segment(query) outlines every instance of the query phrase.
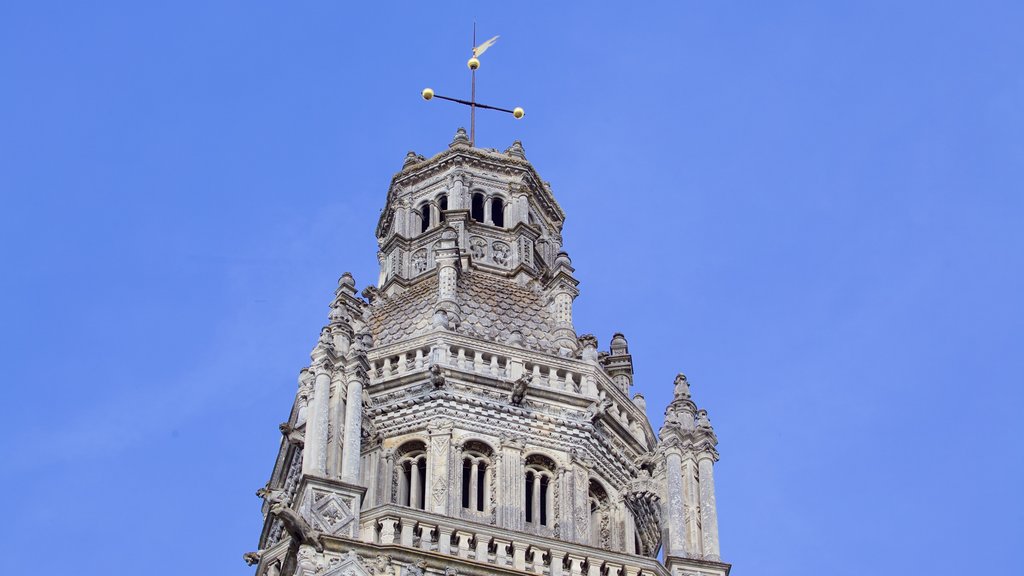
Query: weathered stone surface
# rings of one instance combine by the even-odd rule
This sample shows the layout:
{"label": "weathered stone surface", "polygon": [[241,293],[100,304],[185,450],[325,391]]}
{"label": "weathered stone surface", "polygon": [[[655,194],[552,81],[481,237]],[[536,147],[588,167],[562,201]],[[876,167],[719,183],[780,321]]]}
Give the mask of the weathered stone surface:
{"label": "weathered stone surface", "polygon": [[301,377],[272,478],[260,491],[266,520],[257,551],[244,555],[261,576],[303,575],[580,574],[611,576],[693,574],[726,576],[729,566],[720,562],[713,471],[717,440],[706,411],[697,408],[685,375],[678,376],[662,430],[652,431],[642,394],[631,397],[635,375],[626,337],[616,333],[602,352],[596,336],[575,334],[572,306],[579,292],[570,259],[562,249],[563,212],[517,142],[504,153],[474,148],[458,137],[450,148],[430,160],[411,152],[390,187],[377,231],[381,269],[377,284],[358,292],[351,274],[342,275],[325,325]]}

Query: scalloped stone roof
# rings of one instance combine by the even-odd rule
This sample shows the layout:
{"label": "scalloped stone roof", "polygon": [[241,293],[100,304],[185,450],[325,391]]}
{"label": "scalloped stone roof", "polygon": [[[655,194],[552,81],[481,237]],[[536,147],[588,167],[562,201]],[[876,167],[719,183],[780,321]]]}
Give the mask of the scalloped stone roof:
{"label": "scalloped stone roof", "polygon": [[[555,325],[542,294],[520,286],[513,281],[479,271],[464,272],[458,281],[457,293],[462,319],[457,332],[491,341],[511,343],[513,332],[518,331],[522,338],[518,346],[550,353],[555,351],[552,333]],[[401,294],[387,298],[372,307],[370,323],[375,345],[384,346],[429,331],[433,306],[436,301],[437,287],[437,275],[429,275]]]}

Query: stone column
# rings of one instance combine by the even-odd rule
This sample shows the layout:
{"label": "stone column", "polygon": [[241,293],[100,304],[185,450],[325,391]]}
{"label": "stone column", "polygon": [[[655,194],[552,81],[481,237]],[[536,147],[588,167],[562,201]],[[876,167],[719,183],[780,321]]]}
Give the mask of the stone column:
{"label": "stone column", "polygon": [[362,397],[363,383],[366,377],[365,368],[353,360],[346,369],[347,383],[347,393],[344,441],[342,455],[341,481],[349,483],[359,484],[361,451]]}
{"label": "stone column", "polygon": [[455,173],[450,177],[449,184],[450,190],[448,203],[451,210],[457,210],[465,209],[469,206],[468,195],[468,190],[471,182],[470,175],[460,171]]}
{"label": "stone column", "polygon": [[709,560],[720,561],[720,554],[717,521],[717,515],[713,474],[713,464],[716,456],[711,452],[705,451],[697,455],[700,491],[700,504],[703,557]]}
{"label": "stone column", "polygon": [[450,516],[449,505],[449,493],[451,489],[450,474],[451,466],[452,422],[447,420],[433,421],[428,425],[429,441],[429,455],[427,465],[427,475],[426,496],[428,500],[423,509],[442,515]]}
{"label": "stone column", "polygon": [[522,530],[524,525],[525,483],[524,461],[522,453],[524,446],[520,441],[513,439],[507,439],[502,441],[496,464],[498,468],[497,500],[495,504],[497,508],[497,522],[500,527],[512,530]]}
{"label": "stone column", "polygon": [[440,245],[435,254],[438,274],[438,289],[437,302],[434,308],[436,318],[437,313],[443,312],[446,320],[435,319],[435,324],[446,329],[458,323],[460,309],[457,298],[457,287],[459,268],[459,250],[457,241],[458,235],[455,229],[450,227],[442,231]]}
{"label": "stone column", "polygon": [[331,369],[327,362],[319,362],[314,367],[315,378],[313,394],[308,411],[304,444],[303,467],[303,473],[322,477],[327,475],[327,447],[329,412],[329,401]]}
{"label": "stone column", "polygon": [[479,462],[474,459],[471,464],[470,478],[468,485],[468,500],[469,508],[475,513],[478,509],[478,494],[479,470]]}
{"label": "stone column", "polygon": [[665,555],[686,557],[684,505],[685,505],[684,484],[682,470],[682,451],[677,447],[673,446],[665,450],[666,482],[667,498],[665,502],[666,509],[663,518],[665,519],[668,533],[665,543]]}

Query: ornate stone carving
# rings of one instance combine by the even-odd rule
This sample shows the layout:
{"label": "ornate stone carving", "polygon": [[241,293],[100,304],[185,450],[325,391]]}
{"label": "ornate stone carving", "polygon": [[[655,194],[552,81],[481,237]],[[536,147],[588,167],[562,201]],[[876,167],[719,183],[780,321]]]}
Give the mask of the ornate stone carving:
{"label": "ornate stone carving", "polygon": [[470,253],[475,260],[482,260],[486,257],[487,247],[487,243],[484,238],[477,236],[472,236],[469,241],[469,245]]}
{"label": "ornate stone carving", "polygon": [[412,254],[411,261],[413,272],[415,274],[419,274],[425,272],[427,269],[427,253],[426,249],[421,249],[416,251]]}
{"label": "ornate stone carving", "polygon": [[429,369],[429,379],[430,383],[433,388],[443,388],[445,385],[445,378],[442,367],[436,364],[432,364]]}
{"label": "ornate stone carving", "polygon": [[494,263],[503,266],[508,266],[510,261],[511,247],[507,244],[496,240],[492,245],[492,259]]}
{"label": "ornate stone carving", "polygon": [[512,387],[509,400],[511,404],[518,406],[522,404],[527,390],[532,380],[532,375],[528,374],[524,374],[512,383]]}

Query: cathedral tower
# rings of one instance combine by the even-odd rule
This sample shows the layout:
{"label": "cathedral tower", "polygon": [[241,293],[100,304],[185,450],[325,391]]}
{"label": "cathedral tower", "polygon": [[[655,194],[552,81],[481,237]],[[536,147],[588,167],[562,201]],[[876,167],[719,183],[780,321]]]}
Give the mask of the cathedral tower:
{"label": "cathedral tower", "polygon": [[633,370],[626,337],[615,333],[605,353],[594,336],[575,333],[572,308],[579,286],[560,237],[565,214],[516,141],[503,152],[473,147],[461,128],[447,150],[429,159],[410,153],[392,180],[377,228],[380,269],[378,284],[358,292],[351,274],[342,275],[309,365],[300,371],[295,403],[282,430],[281,447],[269,482],[260,490],[265,520],[257,551],[245,555],[258,576],[415,576],[449,574],[541,574],[551,576],[726,576],[730,566],[720,561],[713,475],[717,440],[706,413],[693,402],[686,377],[677,377],[663,427],[656,435],[647,418],[644,397],[632,392]]}

